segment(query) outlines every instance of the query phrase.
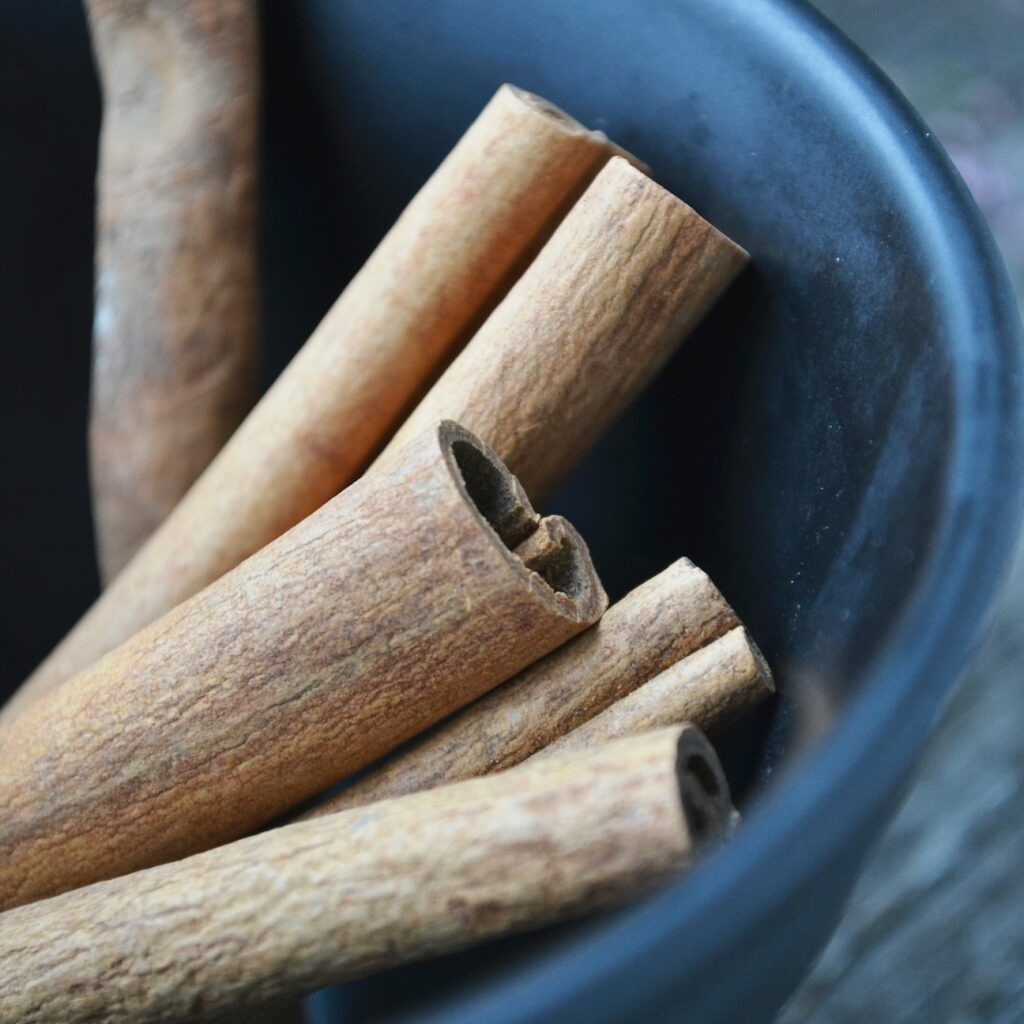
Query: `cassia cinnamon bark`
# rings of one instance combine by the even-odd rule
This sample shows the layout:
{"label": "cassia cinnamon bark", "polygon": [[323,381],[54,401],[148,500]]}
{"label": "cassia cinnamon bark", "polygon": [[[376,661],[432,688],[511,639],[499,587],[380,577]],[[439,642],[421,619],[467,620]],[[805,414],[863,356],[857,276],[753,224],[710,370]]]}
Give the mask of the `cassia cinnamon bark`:
{"label": "cassia cinnamon bark", "polygon": [[378,465],[437,417],[452,418],[470,428],[495,449],[539,505],[566,477],[600,436],[664,364],[744,265],[748,254],[682,202],[620,156],[608,162],[516,284],[395,435]]}
{"label": "cassia cinnamon bark", "polygon": [[306,811],[304,816],[311,817],[509,768],[586,722],[660,672],[738,626],[736,615],[704,571],[682,558],[614,604],[593,627],[379,763],[350,786]]}
{"label": "cassia cinnamon bark", "polygon": [[0,716],[8,718],[214,580],[323,504],[357,475],[396,428],[405,409],[501,298],[511,281],[601,165],[617,150],[601,133],[588,131],[541,98],[504,86],[410,204],[298,354],[203,475],[141,551],[4,708]]}
{"label": "cassia cinnamon bark", "polygon": [[486,447],[453,423],[442,423],[415,440],[388,471],[360,481],[228,575],[180,606],[0,730],[0,907],[9,907],[192,853],[237,838],[376,758],[510,676],[596,621],[607,603],[582,541],[564,520],[539,520],[519,486]]}
{"label": "cassia cinnamon bark", "polygon": [[601,713],[543,748],[533,757],[544,757],[559,753],[587,749],[610,740],[663,727],[691,722],[708,732],[718,730],[774,693],[771,674],[763,658],[742,627],[737,628],[679,661],[618,700]]}
{"label": "cassia cinnamon bark", "polygon": [[103,116],[98,173],[97,276],[90,423],[90,462],[96,535],[103,578],[110,580],[158,526],[240,423],[257,397],[258,321],[256,214],[258,166],[259,46],[256,0],[87,0],[86,6],[103,92]]}
{"label": "cassia cinnamon bark", "polygon": [[504,773],[274,830],[184,860],[95,885],[0,915],[0,1021],[4,1024],[73,1024],[100,1019],[117,1024],[207,1020],[338,981],[615,904],[673,878],[728,827],[728,794],[714,752],[694,730],[667,729],[605,744],[596,750],[547,759]]}

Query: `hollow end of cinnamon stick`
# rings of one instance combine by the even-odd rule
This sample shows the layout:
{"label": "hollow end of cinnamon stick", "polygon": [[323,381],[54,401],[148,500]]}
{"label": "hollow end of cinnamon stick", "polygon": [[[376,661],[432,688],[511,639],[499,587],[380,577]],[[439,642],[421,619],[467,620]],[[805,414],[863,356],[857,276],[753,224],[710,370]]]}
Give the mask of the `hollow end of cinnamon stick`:
{"label": "hollow end of cinnamon stick", "polygon": [[570,131],[604,138],[603,133],[588,128],[544,97],[510,83],[506,83],[501,86],[499,91],[507,93],[521,103],[541,114],[550,118]]}
{"label": "hollow end of cinnamon stick", "polygon": [[678,740],[676,759],[676,769],[683,815],[692,840],[696,848],[719,839],[729,831],[733,813],[728,784],[715,751],[702,732],[691,724],[683,724]]}
{"label": "hollow end of cinnamon stick", "polygon": [[501,87],[500,92],[506,92],[524,105],[556,122],[568,133],[586,135],[606,144],[611,155],[623,158],[644,173],[650,173],[650,167],[636,156],[610,140],[602,131],[588,128],[545,98],[514,85],[507,83]]}
{"label": "hollow end of cinnamon stick", "polygon": [[454,421],[441,421],[437,434],[453,470],[453,478],[510,563],[525,576],[544,600],[575,621],[592,623],[604,610],[609,602],[593,565],[586,543],[572,525],[559,516],[541,517],[534,511],[523,488],[489,446]]}
{"label": "hollow end of cinnamon stick", "polygon": [[656,729],[553,759],[310,822],[273,829],[179,861],[80,889],[0,916],[0,1021],[23,1024],[177,1022],[222,1018],[268,1001],[612,907],[671,883],[728,831],[732,819],[727,790],[713,751],[694,727]]}

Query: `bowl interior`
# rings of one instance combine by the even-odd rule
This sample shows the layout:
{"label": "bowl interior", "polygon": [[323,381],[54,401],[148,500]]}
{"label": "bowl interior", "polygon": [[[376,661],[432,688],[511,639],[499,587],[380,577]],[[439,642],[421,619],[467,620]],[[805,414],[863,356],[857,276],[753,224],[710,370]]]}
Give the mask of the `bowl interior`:
{"label": "bowl interior", "polygon": [[[657,179],[751,251],[752,266],[639,402],[625,415],[551,504],[581,528],[613,599],[684,554],[711,573],[746,621],[777,673],[783,695],[777,705],[732,738],[725,752],[734,786],[746,796],[831,728],[862,684],[928,570],[938,525],[951,512],[947,478],[957,412],[957,354],[933,252],[911,197],[908,171],[865,132],[863,99],[823,91],[811,56],[801,64],[740,5],[685,2],[484,5],[456,0],[424,6],[307,0],[288,11],[270,11],[268,253],[271,320],[287,354],[317,317],[498,84],[507,80],[544,95],[648,161]],[[347,1020],[444,1007],[464,986],[479,984],[599,923],[503,943],[346,988]]]}
{"label": "bowl interior", "polygon": [[[447,2],[414,12],[405,5],[308,0],[289,11],[270,11],[267,247],[268,311],[278,368],[498,84],[507,80],[543,94],[647,160],[657,179],[751,251],[752,265],[643,397],[620,421],[550,504],[580,527],[613,599],[683,554],[707,569],[736,606],[772,663],[785,691],[757,748],[762,775],[833,723],[918,585],[945,502],[944,482],[955,416],[954,355],[944,339],[942,287],[900,174],[830,96],[815,95],[806,68],[785,66],[752,24],[734,23],[705,3],[585,4],[583,8],[529,2],[499,13],[473,2]],[[733,781],[747,782],[737,762]]]}

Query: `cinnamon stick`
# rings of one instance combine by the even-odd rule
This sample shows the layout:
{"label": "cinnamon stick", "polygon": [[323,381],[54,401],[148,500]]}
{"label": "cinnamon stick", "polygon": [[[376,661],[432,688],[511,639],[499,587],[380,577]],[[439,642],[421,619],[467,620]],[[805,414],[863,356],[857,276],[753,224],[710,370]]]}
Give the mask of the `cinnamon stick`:
{"label": "cinnamon stick", "polygon": [[617,150],[601,133],[588,131],[544,100],[505,85],[414,199],[296,357],[159,530],[0,713],[7,718],[217,578],[323,504],[359,473],[395,428],[404,410],[507,290],[511,280],[605,160]]}
{"label": "cinnamon stick", "polygon": [[0,915],[0,1023],[67,1024],[97,1020],[156,1024],[207,1019],[502,935],[614,905],[671,879],[727,828],[728,795],[714,753],[695,731],[668,728],[492,776],[257,835],[181,861],[101,883]]}
{"label": "cinnamon stick", "polygon": [[588,749],[613,739],[686,722],[694,723],[703,730],[712,731],[721,728],[774,692],[771,674],[763,658],[742,627],[738,627],[706,646],[684,658],[618,700],[601,713],[537,752],[535,758]]}
{"label": "cinnamon stick", "polygon": [[682,558],[614,604],[594,626],[377,765],[353,784],[304,813],[308,818],[509,768],[581,725],[665,669],[739,625],[734,612],[705,573]]}
{"label": "cinnamon stick", "polygon": [[[0,730],[0,907],[8,907],[189,854],[239,837],[379,756],[550,651],[597,619],[607,603],[582,541],[565,521],[539,520],[519,486],[485,446],[453,423],[442,423],[418,438],[388,472],[359,482],[232,572],[142,632]],[[532,550],[528,568],[512,550],[540,528],[548,541]]]}
{"label": "cinnamon stick", "polygon": [[96,532],[102,576],[110,580],[165,517],[237,427],[257,396],[258,327],[256,218],[259,67],[258,23],[254,0],[87,0],[86,7],[104,98],[98,177],[97,273],[90,427],[90,460]]}
{"label": "cinnamon stick", "polygon": [[662,366],[746,262],[747,254],[682,202],[621,157],[609,161],[506,297],[402,426],[376,464],[380,464],[429,423],[443,416],[457,420],[490,444],[539,504],[571,471],[600,436]]}

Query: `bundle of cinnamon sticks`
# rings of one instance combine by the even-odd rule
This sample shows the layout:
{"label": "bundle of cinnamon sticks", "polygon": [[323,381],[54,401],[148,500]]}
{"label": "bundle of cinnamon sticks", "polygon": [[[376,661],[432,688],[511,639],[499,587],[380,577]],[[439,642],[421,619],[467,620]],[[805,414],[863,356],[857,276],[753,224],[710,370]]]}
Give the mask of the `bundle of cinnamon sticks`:
{"label": "bundle of cinnamon sticks", "polygon": [[[0,713],[0,1021],[177,1021],[213,1018],[308,992],[322,985],[629,900],[673,878],[736,825],[727,781],[709,739],[773,693],[771,671],[708,575],[682,558],[610,607],[583,539],[565,519],[534,512],[664,363],[743,266],[746,253],[650,178],[638,160],[540,98],[504,85],[417,195],[290,364],[205,467],[188,462],[185,485],[152,520],[154,481],[176,455],[138,411],[190,376],[181,358],[232,367],[216,388],[188,393],[189,423],[216,452],[229,408],[244,409],[255,345],[252,262],[255,90],[253,12],[249,2],[89,0],[106,101],[98,194],[101,213],[94,404],[95,510],[109,582],[99,599]],[[188,109],[167,110],[140,84],[159,58]],[[153,172],[128,156],[141,119],[152,136]],[[125,514],[124,494],[146,506],[146,516]],[[201,277],[217,302],[187,287]]]}

